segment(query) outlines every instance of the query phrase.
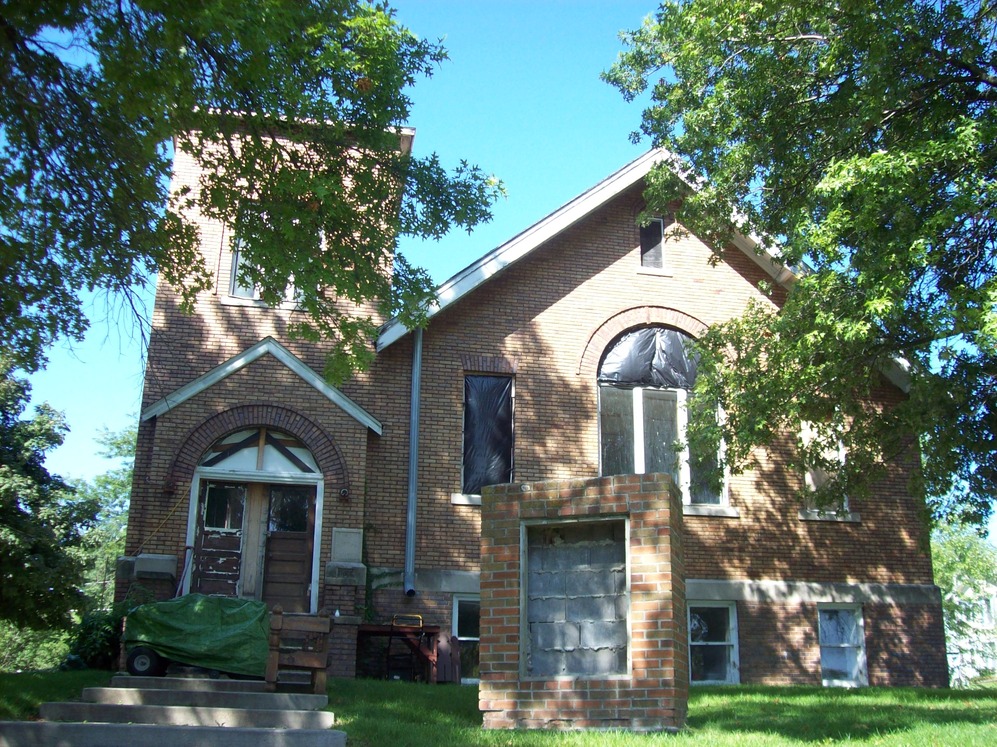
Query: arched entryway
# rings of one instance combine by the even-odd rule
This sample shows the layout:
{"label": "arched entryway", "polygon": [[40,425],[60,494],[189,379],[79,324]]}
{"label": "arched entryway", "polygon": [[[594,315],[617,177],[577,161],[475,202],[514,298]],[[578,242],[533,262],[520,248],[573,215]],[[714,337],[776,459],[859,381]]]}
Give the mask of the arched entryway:
{"label": "arched entryway", "polygon": [[269,427],[254,427],[233,432],[217,440],[202,454],[192,480],[191,510],[188,522],[188,544],[191,548],[189,567],[184,580],[184,591],[233,596],[261,600],[272,606],[279,603],[288,612],[314,612],[317,596],[317,552],[321,523],[323,484],[322,473],[309,449],[294,435]]}

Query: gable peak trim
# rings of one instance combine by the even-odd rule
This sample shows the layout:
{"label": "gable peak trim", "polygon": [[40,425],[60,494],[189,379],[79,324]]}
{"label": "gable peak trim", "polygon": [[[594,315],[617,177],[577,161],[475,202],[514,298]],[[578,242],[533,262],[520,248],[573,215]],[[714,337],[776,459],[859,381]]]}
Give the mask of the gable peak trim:
{"label": "gable peak trim", "polygon": [[378,435],[382,435],[382,425],[375,417],[337,388],[330,384],[320,375],[272,337],[268,336],[247,349],[170,393],[144,410],[141,416],[143,422],[169,411],[268,354],[272,356],[333,403],[357,421]]}

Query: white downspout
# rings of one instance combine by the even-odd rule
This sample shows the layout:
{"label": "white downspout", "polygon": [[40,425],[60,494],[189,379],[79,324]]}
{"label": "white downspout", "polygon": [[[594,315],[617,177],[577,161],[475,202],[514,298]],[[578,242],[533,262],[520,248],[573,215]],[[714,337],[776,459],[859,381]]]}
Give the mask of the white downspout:
{"label": "white downspout", "polygon": [[410,406],[410,426],[407,501],[406,532],[403,580],[403,588],[406,595],[412,596],[416,593],[415,584],[415,560],[418,476],[419,426],[423,329],[417,328],[413,334],[413,347]]}

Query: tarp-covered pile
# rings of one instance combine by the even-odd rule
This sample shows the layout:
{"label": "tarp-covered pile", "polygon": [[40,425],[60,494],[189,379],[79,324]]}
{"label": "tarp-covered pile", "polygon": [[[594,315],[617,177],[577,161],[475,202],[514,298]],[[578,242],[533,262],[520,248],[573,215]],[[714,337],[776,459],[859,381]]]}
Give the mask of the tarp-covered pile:
{"label": "tarp-covered pile", "polygon": [[182,663],[237,674],[262,677],[265,673],[269,642],[269,617],[266,604],[256,601],[226,597],[190,594],[173,600],[142,605],[128,612],[124,638],[128,648],[140,645],[148,646],[165,658]]}

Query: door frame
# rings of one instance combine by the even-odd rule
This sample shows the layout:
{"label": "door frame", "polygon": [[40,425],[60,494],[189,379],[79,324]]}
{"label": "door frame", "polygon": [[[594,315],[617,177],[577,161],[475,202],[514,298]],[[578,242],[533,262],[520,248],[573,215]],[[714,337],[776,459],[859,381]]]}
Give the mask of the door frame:
{"label": "door frame", "polygon": [[[324,501],[324,479],[321,473],[312,474],[297,472],[234,471],[199,467],[195,470],[191,483],[182,586],[183,596],[190,592],[201,480],[208,480],[255,483],[314,485],[316,490],[315,505],[315,522],[313,537],[311,579],[309,591],[309,610],[312,615],[318,612],[318,597],[319,567]],[[245,523],[242,536],[245,537]]]}

